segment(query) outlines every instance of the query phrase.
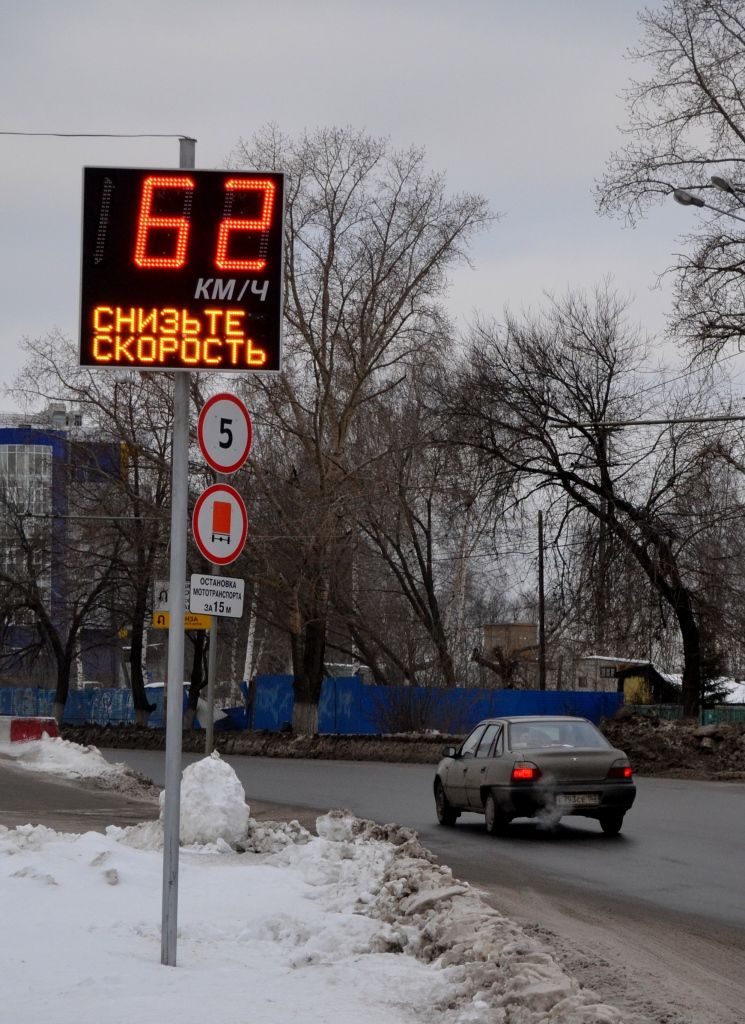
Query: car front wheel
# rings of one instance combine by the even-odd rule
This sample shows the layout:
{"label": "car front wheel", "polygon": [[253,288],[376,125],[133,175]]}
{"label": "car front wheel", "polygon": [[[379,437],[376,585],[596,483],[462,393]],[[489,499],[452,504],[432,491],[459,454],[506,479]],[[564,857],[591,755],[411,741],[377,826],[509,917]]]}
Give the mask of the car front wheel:
{"label": "car front wheel", "polygon": [[599,818],[602,831],[605,835],[614,836],[619,834],[622,827],[624,816],[624,812],[607,812]]}
{"label": "car front wheel", "polygon": [[438,780],[435,790],[435,796],[436,810],[438,821],[441,825],[448,826],[453,826],[457,820],[458,814],[448,801],[442,783]]}

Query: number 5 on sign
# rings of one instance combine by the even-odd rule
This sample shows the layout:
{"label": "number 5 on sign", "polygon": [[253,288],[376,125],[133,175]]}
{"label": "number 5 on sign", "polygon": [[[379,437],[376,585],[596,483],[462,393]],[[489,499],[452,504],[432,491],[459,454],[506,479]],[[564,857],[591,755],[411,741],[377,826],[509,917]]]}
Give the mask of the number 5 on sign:
{"label": "number 5 on sign", "polygon": [[216,471],[223,474],[235,473],[245,462],[250,450],[252,439],[252,427],[248,410],[242,401],[235,396],[225,393],[220,393],[210,398],[203,407],[199,417],[197,430],[199,445],[206,461]]}

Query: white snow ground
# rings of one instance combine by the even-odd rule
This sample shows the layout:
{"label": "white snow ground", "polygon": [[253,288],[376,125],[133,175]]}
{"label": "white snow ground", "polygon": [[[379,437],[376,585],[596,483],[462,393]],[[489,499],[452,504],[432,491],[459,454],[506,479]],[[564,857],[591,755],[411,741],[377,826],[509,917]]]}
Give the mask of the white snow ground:
{"label": "white snow ground", "polygon": [[[104,1021],[108,1024],[203,1024],[208,1020],[262,1024],[415,1024],[622,1024],[623,1016],[565,974],[549,950],[486,904],[475,889],[454,879],[448,868],[436,865],[410,829],[361,821],[343,810],[318,818],[316,837],[296,823],[258,823],[250,819],[242,786],[231,768],[215,754],[185,769],[182,786],[177,968],[160,966],[162,831],[160,821],[74,836],[31,825],[10,829],[0,826],[0,961],[3,965],[0,1001],[0,1019],[22,1024],[43,1020],[58,1024]],[[106,775],[106,784],[126,791],[133,774],[123,766],[109,766],[96,749],[49,738],[0,750],[24,767],[74,777]]]}

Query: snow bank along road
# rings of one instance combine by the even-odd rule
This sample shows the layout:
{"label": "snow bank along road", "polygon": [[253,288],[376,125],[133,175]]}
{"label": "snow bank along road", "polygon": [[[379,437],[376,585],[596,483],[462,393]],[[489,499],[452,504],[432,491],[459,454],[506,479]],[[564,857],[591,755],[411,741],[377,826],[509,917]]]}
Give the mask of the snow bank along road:
{"label": "snow bank along road", "polygon": [[[615,1005],[625,1005],[642,1019],[669,1024],[739,1024],[745,1017],[745,984],[741,967],[745,959],[745,886],[741,878],[745,852],[745,784],[638,778],[638,797],[619,838],[608,840],[594,822],[567,818],[556,832],[541,832],[532,825],[513,825],[510,838],[493,840],[485,834],[481,817],[464,814],[454,830],[441,829],[434,821],[431,766],[228,757],[249,798],[303,808],[348,808],[359,816],[381,822],[396,822],[416,829],[422,842],[459,877],[488,890],[495,906],[533,933],[552,936],[578,978],[597,988]],[[111,750],[104,753],[111,761],[124,761],[161,783],[163,752]],[[185,764],[197,755],[184,755]]]}

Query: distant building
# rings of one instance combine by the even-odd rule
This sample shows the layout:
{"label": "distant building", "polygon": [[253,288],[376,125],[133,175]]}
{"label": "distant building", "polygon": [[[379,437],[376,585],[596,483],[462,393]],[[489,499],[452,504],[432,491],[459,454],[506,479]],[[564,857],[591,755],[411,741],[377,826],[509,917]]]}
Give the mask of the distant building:
{"label": "distant building", "polygon": [[[5,596],[12,602],[12,579],[25,570],[28,554],[20,543],[18,529],[11,521],[11,515],[20,515],[32,523],[36,549],[31,555],[39,559],[39,582],[44,606],[55,623],[63,624],[72,574],[77,570],[64,556],[70,531],[80,527],[76,520],[68,518],[76,486],[100,487],[120,468],[119,446],[98,441],[84,431],[81,411],[67,408],[64,403],[52,403],[42,412],[31,417],[13,413],[0,413],[0,487],[3,493],[0,508],[0,559]],[[54,663],[47,656],[31,661],[20,657],[39,637],[33,617],[27,612],[8,612],[8,599],[0,610],[4,620],[0,666],[0,683],[53,686],[55,679]],[[109,681],[116,675],[118,657],[103,621],[111,616],[103,612],[94,626],[93,622],[82,631],[84,663],[79,666],[85,679]]]}
{"label": "distant building", "polygon": [[575,665],[575,681],[576,689],[609,692],[616,692],[619,688],[619,673],[623,670],[632,670],[647,665],[645,661],[601,655],[590,655],[577,658]]}
{"label": "distant building", "polygon": [[46,429],[68,433],[83,428],[83,414],[79,407],[69,407],[65,402],[51,402],[40,412],[29,414],[25,414],[13,412],[0,412],[0,428],[21,428],[28,427],[41,430]]}
{"label": "distant building", "polygon": [[575,672],[576,689],[581,690],[591,690],[611,692],[623,692],[626,703],[653,704],[675,702],[680,698],[680,690],[673,678],[661,672],[648,660],[595,655],[577,658]]}
{"label": "distant building", "polygon": [[498,647],[503,651],[523,661],[534,660],[537,655],[538,647],[537,624],[530,622],[502,623],[487,624],[483,626],[483,632],[484,650],[491,652]]}

